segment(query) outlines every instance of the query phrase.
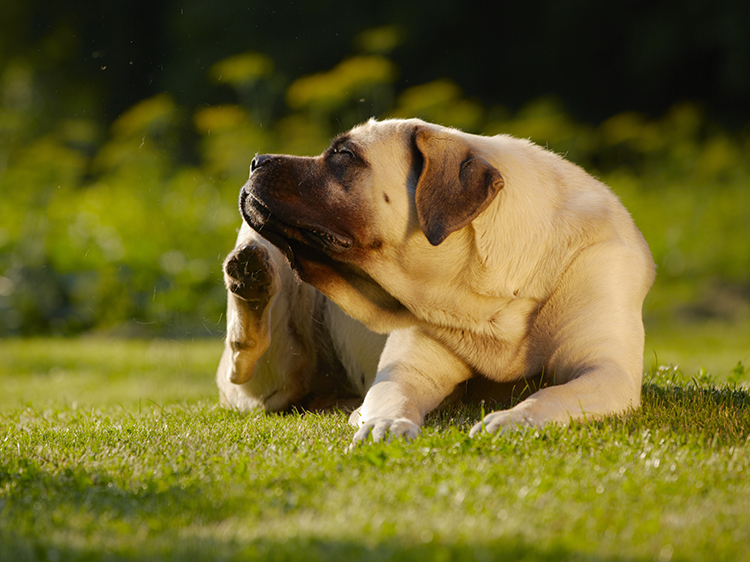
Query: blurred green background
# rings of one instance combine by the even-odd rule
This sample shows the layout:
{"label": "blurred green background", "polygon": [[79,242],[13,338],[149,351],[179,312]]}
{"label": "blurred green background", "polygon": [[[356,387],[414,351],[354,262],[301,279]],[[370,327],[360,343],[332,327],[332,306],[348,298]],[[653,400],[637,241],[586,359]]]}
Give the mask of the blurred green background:
{"label": "blurred green background", "polygon": [[509,133],[530,139],[566,156],[610,184],[630,210],[649,243],[658,266],[658,279],[644,309],[647,328],[654,342],[647,351],[663,363],[674,350],[681,359],[726,369],[750,356],[750,4],[744,0],[641,2],[601,2],[594,0],[478,3],[454,0],[356,2],[163,1],[135,0],[83,1],[4,0],[0,20],[0,336],[104,334],[145,337],[219,337],[224,328],[225,299],[220,262],[233,245],[239,223],[236,200],[254,153],[316,154],[332,136],[369,117],[414,116],[481,134]]}

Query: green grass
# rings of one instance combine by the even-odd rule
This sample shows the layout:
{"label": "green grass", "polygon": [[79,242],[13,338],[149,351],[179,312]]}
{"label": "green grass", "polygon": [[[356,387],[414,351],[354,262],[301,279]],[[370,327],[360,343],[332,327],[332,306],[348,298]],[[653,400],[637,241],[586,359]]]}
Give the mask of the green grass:
{"label": "green grass", "polygon": [[13,339],[0,342],[0,378],[4,390],[0,395],[0,411],[26,404],[52,403],[70,405],[106,406],[119,405],[130,407],[135,404],[153,403],[158,404],[181,403],[207,397],[214,394],[214,375],[223,345],[219,340],[116,340],[92,337],[77,339]]}
{"label": "green grass", "polygon": [[217,408],[212,372],[222,347],[216,342],[141,342],[90,340],[13,340],[0,342],[0,385],[11,389],[0,404],[0,560],[388,560],[747,560],[750,556],[750,399],[747,373],[715,373],[732,383],[715,385],[707,377],[672,368],[652,369],[644,383],[644,407],[629,415],[593,424],[468,439],[467,430],[482,412],[476,407],[433,414],[418,440],[369,445],[347,452],[352,433],[343,414],[243,415]]}
{"label": "green grass", "polygon": [[697,323],[664,322],[647,325],[647,331],[644,358],[646,367],[654,369],[661,365],[678,365],[684,374],[691,376],[699,372],[703,369],[714,376],[718,381],[726,381],[738,361],[750,368],[750,320],[743,323],[731,323],[716,321]]}

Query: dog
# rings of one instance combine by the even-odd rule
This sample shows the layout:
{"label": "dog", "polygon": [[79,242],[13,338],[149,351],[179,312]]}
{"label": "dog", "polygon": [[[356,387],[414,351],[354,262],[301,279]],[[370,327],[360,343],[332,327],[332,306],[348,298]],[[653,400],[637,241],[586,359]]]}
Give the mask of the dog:
{"label": "dog", "polygon": [[324,407],[365,397],[349,419],[357,428],[353,443],[394,437],[416,438],[426,414],[454,396],[487,401],[501,388],[524,389],[531,395],[509,408],[490,412],[471,429],[469,434],[599,419],[640,406],[644,341],[642,304],[656,274],[649,247],[624,206],[608,187],[563,158],[530,142],[506,135],[478,136],[415,119],[366,122],[341,135],[319,156],[258,155],[252,160],[250,178],[240,191],[240,210],[245,223],[224,268],[229,295],[226,348],[217,373],[223,404],[243,410],[257,408]]}

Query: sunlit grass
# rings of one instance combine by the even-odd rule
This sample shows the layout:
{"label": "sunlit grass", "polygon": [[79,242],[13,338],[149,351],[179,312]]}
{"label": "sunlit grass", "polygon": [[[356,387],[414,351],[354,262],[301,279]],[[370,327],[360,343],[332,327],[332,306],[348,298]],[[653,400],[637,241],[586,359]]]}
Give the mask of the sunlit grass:
{"label": "sunlit grass", "polygon": [[[645,378],[643,408],[626,416],[591,424],[469,439],[466,431],[481,414],[477,406],[431,414],[420,439],[366,446],[347,452],[352,433],[344,414],[243,415],[217,408],[212,372],[222,346],[217,342],[140,342],[109,340],[14,340],[1,342],[0,384],[16,388],[33,380],[20,403],[4,398],[0,413],[0,559],[17,560],[412,560],[669,560],[746,559],[750,554],[750,396],[740,385],[714,386],[709,378],[671,368],[652,369]],[[93,388],[74,401],[85,380]],[[66,373],[53,382],[55,368]]]}
{"label": "sunlit grass", "polygon": [[55,404],[97,406],[120,405],[130,407],[135,404],[151,403],[161,405],[173,402],[183,403],[211,397],[217,394],[213,377],[222,351],[222,342],[218,339],[180,340],[125,340],[92,337],[76,339],[18,339],[0,340],[0,375],[3,391],[0,395],[0,411],[26,404]]}

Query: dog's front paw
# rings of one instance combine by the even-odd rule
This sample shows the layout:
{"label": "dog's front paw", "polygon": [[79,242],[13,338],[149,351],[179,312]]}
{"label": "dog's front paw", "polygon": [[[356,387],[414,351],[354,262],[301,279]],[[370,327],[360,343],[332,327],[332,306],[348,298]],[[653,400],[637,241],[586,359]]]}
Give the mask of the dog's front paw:
{"label": "dog's front paw", "polygon": [[370,435],[373,442],[378,442],[388,438],[398,438],[402,437],[408,440],[416,438],[421,431],[419,426],[411,421],[405,418],[392,419],[388,418],[372,418],[364,423],[355,434],[353,439],[352,446],[355,446],[366,441]]}
{"label": "dog's front paw", "polygon": [[237,247],[228,255],[224,263],[225,282],[228,290],[238,297],[256,305],[263,305],[269,302],[280,287],[280,277],[267,249],[258,244],[252,242],[245,245]]}
{"label": "dog's front paw", "polygon": [[474,437],[483,431],[490,433],[516,431],[543,425],[534,419],[529,413],[511,408],[513,409],[493,412],[485,416],[482,421],[474,425],[470,431],[470,437]]}

